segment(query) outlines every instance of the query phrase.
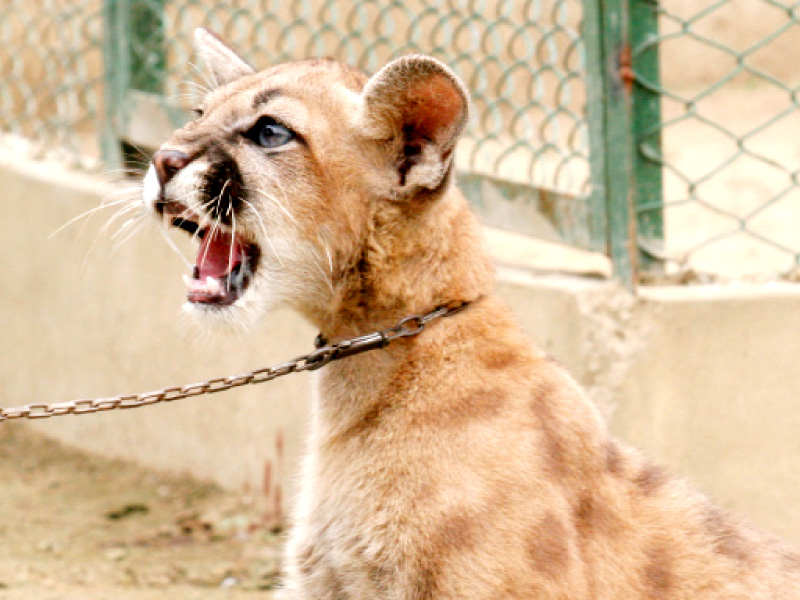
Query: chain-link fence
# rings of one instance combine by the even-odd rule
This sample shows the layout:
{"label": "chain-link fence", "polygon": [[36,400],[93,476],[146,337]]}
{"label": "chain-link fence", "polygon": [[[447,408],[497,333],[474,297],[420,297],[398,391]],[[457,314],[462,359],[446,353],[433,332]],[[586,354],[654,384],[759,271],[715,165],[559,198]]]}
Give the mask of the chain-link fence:
{"label": "chain-link fence", "polygon": [[[663,197],[639,198],[639,218],[646,221],[663,213],[664,244],[639,236],[643,251],[668,260],[668,271],[689,279],[797,277],[800,258],[800,71],[794,61],[800,47],[800,3],[792,0],[678,0],[658,4],[659,32],[654,32],[634,51],[633,64],[640,84],[661,96],[661,119],[643,124],[637,142],[645,160],[653,161],[663,168]],[[656,46],[661,55],[660,79],[636,66]],[[660,152],[653,151],[660,136],[663,144]]]}
{"label": "chain-link fence", "polygon": [[800,5],[789,0],[583,0],[362,0],[350,4],[329,0],[238,0],[222,3],[211,0],[6,0],[0,25],[0,123],[3,143],[35,153],[56,152],[81,165],[112,167],[121,160],[121,142],[153,148],[181,120],[204,84],[194,61],[190,32],[202,24],[220,33],[257,66],[313,55],[333,56],[372,73],[392,57],[415,51],[436,55],[461,74],[473,94],[475,115],[458,154],[461,183],[487,223],[611,255],[623,280],[633,281],[638,271],[660,280],[661,270],[688,280],[695,271],[734,277],[792,273],[800,262],[800,239],[792,226],[800,222],[799,73],[789,60],[800,43]]}
{"label": "chain-link fence", "polygon": [[[424,52],[442,59],[460,74],[471,91],[476,115],[461,151],[461,168],[523,183],[576,192],[588,185],[587,129],[581,112],[585,103],[582,56],[577,28],[581,5],[573,0],[539,2],[418,0],[395,1],[363,0],[352,3],[328,1],[221,3],[211,0],[167,1],[163,5],[167,43],[165,94],[178,98],[186,90],[187,66],[192,60],[191,31],[202,22],[242,51],[253,64],[261,66],[309,56],[332,56],[371,73],[393,58],[411,52]],[[196,73],[192,79],[202,85]],[[182,105],[192,102],[182,97]]]}
{"label": "chain-link fence", "polygon": [[[192,30],[201,24],[217,32],[257,66],[316,55],[332,56],[373,73],[391,58],[410,52],[425,52],[446,61],[463,77],[472,92],[475,116],[458,153],[461,182],[488,223],[589,248],[587,227],[589,178],[588,131],[583,109],[586,103],[584,54],[578,30],[581,16],[581,0],[410,0],[406,1],[362,0],[351,4],[330,0],[240,0],[222,3],[214,0],[49,0],[39,3],[10,0],[0,26],[0,126],[6,144],[22,142],[36,153],[59,151],[78,164],[93,165],[104,159],[106,167],[120,162],[119,140],[151,148],[184,118],[204,84],[192,47]],[[506,210],[488,210],[495,201],[510,202]]]}
{"label": "chain-link fence", "polygon": [[98,158],[97,138],[102,125],[103,69],[103,48],[104,32],[101,0],[50,0],[45,2],[24,0],[4,0],[0,20],[0,129],[4,144],[16,150],[23,148],[35,156],[54,153],[76,163],[88,164],[92,157]]}

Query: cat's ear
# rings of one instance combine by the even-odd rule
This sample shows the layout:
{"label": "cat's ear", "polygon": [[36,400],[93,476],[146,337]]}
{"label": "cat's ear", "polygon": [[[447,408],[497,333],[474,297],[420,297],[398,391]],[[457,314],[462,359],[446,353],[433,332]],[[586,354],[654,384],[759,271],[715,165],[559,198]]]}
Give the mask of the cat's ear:
{"label": "cat's ear", "polygon": [[422,55],[409,55],[390,62],[368,81],[364,89],[362,123],[368,136],[381,142],[387,154],[387,166],[395,170],[396,184],[400,193],[421,188],[434,190],[440,188],[450,172],[455,144],[467,122],[469,114],[469,97],[465,86],[450,68],[434,58]]}
{"label": "cat's ear", "polygon": [[255,69],[251,66],[215,34],[204,28],[199,28],[194,31],[195,48],[202,62],[207,70],[212,83],[217,87],[224,85],[242,77],[255,73]]}

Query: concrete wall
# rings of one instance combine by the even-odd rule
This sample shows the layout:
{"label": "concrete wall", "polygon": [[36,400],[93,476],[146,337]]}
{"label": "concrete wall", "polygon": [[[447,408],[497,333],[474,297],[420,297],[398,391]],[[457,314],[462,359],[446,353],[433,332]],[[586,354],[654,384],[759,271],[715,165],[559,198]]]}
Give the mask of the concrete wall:
{"label": "concrete wall", "polygon": [[[800,435],[800,369],[795,367],[800,350],[800,288],[788,286],[646,289],[634,297],[607,282],[531,274],[548,260],[541,250],[529,252],[542,264],[522,264],[520,247],[501,249],[494,240],[500,292],[513,306],[524,328],[573,372],[608,414],[614,431],[689,478],[725,506],[740,511],[764,527],[800,544]],[[0,154],[0,244],[4,284],[0,286],[1,380],[0,406],[142,391],[270,365],[310,350],[315,331],[289,313],[274,314],[252,333],[217,338],[197,333],[179,313],[184,267],[153,229],[136,235],[112,252],[113,242],[99,232],[107,217],[104,212],[48,237],[74,216],[97,206],[110,189],[95,178],[64,172],[50,164],[22,162]],[[311,386],[309,375],[294,375],[256,387],[131,411],[44,420],[36,425],[50,435],[88,449],[170,471],[184,471],[257,496],[279,516],[291,491],[291,474],[301,448]],[[20,423],[0,424],[0,434]]]}
{"label": "concrete wall", "polygon": [[692,480],[698,487],[725,505],[757,520],[761,526],[800,542],[800,285],[769,285],[720,288],[665,288],[642,291],[638,320],[647,323],[652,330],[616,394],[618,401],[611,423],[624,437]]}

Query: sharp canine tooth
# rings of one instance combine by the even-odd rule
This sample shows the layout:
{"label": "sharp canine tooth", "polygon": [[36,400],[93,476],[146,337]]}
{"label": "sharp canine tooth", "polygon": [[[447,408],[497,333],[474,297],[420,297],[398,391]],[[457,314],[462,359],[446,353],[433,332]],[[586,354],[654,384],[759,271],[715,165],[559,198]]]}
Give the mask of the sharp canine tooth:
{"label": "sharp canine tooth", "polygon": [[220,290],[220,282],[210,276],[206,277],[206,290],[212,294],[218,294]]}
{"label": "sharp canine tooth", "polygon": [[184,283],[188,288],[192,288],[192,278],[191,278],[186,274],[182,274],[182,279]]}

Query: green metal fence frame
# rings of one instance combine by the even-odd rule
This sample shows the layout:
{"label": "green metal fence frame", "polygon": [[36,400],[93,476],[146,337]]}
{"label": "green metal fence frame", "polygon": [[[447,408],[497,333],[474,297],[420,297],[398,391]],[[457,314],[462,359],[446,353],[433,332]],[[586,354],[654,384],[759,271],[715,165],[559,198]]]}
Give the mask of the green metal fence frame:
{"label": "green metal fence frame", "polygon": [[[578,245],[608,255],[613,264],[615,277],[629,287],[635,286],[641,272],[658,271],[661,267],[658,249],[663,246],[662,178],[660,124],[660,98],[658,91],[657,0],[583,0],[582,34],[586,59],[586,83],[591,189],[588,201],[579,213],[563,214],[578,203],[563,197],[542,199],[543,195],[552,196],[552,192],[470,174],[462,176],[462,183],[476,195],[487,182],[504,197],[532,199],[540,206],[550,203],[555,207],[548,216],[558,225],[560,220],[569,221],[573,229],[577,226]],[[154,64],[163,66],[155,72],[163,73],[166,61],[165,30],[163,15],[164,0],[105,0],[106,125],[102,137],[103,158],[110,164],[124,164],[124,146],[127,141],[146,146],[151,145],[146,138],[138,138],[130,117],[138,110],[157,107],[176,126],[182,122],[184,115],[162,97],[163,80],[148,75]],[[147,47],[149,64],[142,65],[135,47]]]}
{"label": "green metal fence frame", "polygon": [[[131,138],[130,115],[136,112],[135,103],[143,98],[158,102],[169,114],[175,125],[180,124],[183,116],[170,108],[162,96],[164,87],[163,77],[166,63],[166,42],[163,12],[165,0],[150,0],[143,2],[136,0],[103,0],[104,25],[106,33],[104,37],[105,93],[105,112],[104,127],[101,133],[101,146],[103,159],[108,164],[119,166],[126,164],[126,141]],[[133,51],[137,47],[150,47],[148,64],[144,64],[140,53]]]}
{"label": "green metal fence frame", "polygon": [[[615,275],[628,287],[634,287],[643,273],[659,272],[663,267],[660,251],[664,240],[662,162],[660,95],[656,90],[659,79],[659,51],[656,43],[658,27],[657,0],[584,0],[583,36],[587,54],[587,117],[589,121],[592,194],[597,229],[606,231],[604,252],[612,259]],[[638,209],[648,206],[647,212]]]}

